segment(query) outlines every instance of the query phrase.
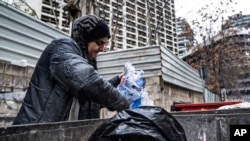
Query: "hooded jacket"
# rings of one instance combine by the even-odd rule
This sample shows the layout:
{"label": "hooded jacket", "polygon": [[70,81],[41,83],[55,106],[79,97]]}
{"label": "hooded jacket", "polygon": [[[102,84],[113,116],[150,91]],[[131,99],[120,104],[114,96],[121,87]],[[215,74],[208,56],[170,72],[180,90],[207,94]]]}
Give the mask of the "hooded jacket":
{"label": "hooded jacket", "polygon": [[89,101],[100,104],[108,108],[118,111],[129,108],[128,102],[124,96],[122,96],[116,88],[111,85],[117,83],[116,78],[109,82],[102,79],[102,78],[96,70],[96,66],[86,58],[86,49],[74,38],[61,38],[54,40],[46,47],[37,63],[32,76],[22,105],[13,123],[14,124],[26,124],[30,123],[53,122],[64,121],[68,119],[69,114],[73,99],[75,97],[84,101]]}

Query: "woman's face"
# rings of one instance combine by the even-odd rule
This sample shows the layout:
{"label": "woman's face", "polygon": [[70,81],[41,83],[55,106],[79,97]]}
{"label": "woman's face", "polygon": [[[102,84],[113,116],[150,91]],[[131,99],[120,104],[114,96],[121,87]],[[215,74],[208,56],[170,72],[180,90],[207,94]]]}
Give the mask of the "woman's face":
{"label": "woman's face", "polygon": [[88,43],[88,48],[87,46],[88,50],[88,56],[90,60],[95,60],[97,58],[97,54],[100,52],[105,50],[105,47],[108,42],[109,38],[108,40],[108,37],[105,37],[94,41],[92,41]]}

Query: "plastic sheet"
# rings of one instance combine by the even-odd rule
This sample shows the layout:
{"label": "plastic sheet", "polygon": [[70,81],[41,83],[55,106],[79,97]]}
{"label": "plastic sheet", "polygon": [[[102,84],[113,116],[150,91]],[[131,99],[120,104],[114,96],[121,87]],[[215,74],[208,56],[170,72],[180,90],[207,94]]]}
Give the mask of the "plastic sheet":
{"label": "plastic sheet", "polygon": [[186,141],[186,136],[184,130],[178,121],[169,113],[162,108],[153,106],[141,106],[136,109],[132,110],[125,110],[118,112],[115,116],[108,120],[96,129],[96,131],[90,136],[89,141]]}

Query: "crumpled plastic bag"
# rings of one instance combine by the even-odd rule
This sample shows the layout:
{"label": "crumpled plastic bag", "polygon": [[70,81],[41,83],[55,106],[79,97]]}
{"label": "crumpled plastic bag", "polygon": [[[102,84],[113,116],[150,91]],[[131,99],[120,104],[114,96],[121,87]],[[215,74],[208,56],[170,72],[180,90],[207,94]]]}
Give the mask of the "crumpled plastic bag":
{"label": "crumpled plastic bag", "polygon": [[141,96],[141,105],[139,106],[154,106],[154,102],[153,101],[150,97],[146,90],[144,89]]}
{"label": "crumpled plastic bag", "polygon": [[130,104],[130,107],[133,109],[135,109],[140,106],[142,102],[143,88],[145,82],[144,81],[142,78],[144,71],[143,70],[137,71],[136,72],[134,66],[130,63],[125,63],[125,76],[122,78],[120,83],[117,88],[120,92],[121,93],[125,96]]}
{"label": "crumpled plastic bag", "polygon": [[187,141],[186,137],[185,132],[183,128],[179,122],[169,113],[160,107],[152,106],[141,106],[136,109],[132,110],[127,109],[119,112],[114,116],[106,121],[97,128],[90,136],[88,141]]}

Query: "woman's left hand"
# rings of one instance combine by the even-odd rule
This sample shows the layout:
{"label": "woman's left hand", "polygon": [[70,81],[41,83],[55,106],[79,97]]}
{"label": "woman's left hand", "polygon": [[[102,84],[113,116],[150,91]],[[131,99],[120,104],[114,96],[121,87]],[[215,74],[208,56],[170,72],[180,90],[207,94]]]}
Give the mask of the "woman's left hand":
{"label": "woman's left hand", "polygon": [[121,80],[124,75],[125,77],[125,72],[123,72],[119,74],[118,77],[120,80]]}

